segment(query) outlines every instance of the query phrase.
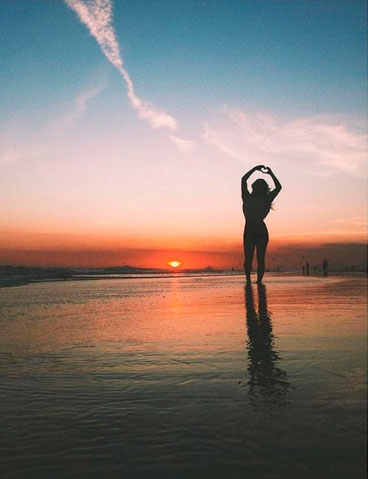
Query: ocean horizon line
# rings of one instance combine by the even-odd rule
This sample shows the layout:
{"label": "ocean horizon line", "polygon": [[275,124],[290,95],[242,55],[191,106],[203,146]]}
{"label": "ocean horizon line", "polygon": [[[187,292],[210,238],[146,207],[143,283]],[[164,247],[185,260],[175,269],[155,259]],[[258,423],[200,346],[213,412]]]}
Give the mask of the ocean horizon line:
{"label": "ocean horizon line", "polygon": [[[209,276],[213,277],[220,276],[240,276],[244,275],[244,271],[238,268],[222,269],[218,269],[211,267],[192,269],[140,268],[126,265],[101,268],[75,267],[20,266],[6,265],[0,265],[0,287],[8,287],[21,286],[33,283],[40,283],[60,281],[72,281],[134,279],[151,279],[180,278],[202,276]],[[280,270],[268,268],[266,271],[267,275],[278,276],[286,276],[285,275],[305,277],[319,277],[323,276],[322,271],[315,270],[310,274],[303,274],[298,268],[292,268]],[[329,275],[360,274],[365,274],[367,270],[361,268],[353,269],[347,266],[346,268],[330,269]],[[256,274],[255,270],[252,274]]]}

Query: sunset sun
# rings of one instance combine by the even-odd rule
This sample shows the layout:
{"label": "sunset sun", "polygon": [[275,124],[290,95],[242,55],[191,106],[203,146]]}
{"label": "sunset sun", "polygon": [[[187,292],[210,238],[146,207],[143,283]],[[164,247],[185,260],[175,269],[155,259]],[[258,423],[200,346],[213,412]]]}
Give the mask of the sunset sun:
{"label": "sunset sun", "polygon": [[174,261],[169,261],[168,263],[171,267],[176,268],[180,266],[181,264],[181,262],[176,260],[172,260]]}

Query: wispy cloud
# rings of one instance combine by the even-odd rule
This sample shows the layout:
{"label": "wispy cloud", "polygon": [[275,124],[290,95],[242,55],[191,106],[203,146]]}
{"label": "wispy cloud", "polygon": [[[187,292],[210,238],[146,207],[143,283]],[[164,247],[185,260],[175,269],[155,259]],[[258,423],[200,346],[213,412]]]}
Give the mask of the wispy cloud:
{"label": "wispy cloud", "polygon": [[25,139],[22,130],[25,126],[14,123],[3,129],[0,135],[0,166],[26,160],[33,160],[37,158],[44,157],[54,148],[54,144],[55,136],[59,135],[60,131],[67,129],[75,123],[84,114],[88,107],[89,102],[99,94],[105,86],[102,85],[96,85],[84,89],[76,95],[69,111],[44,125],[38,128],[32,128],[32,134],[30,138]]}
{"label": "wispy cloud", "polygon": [[56,120],[53,126],[58,129],[64,129],[70,126],[81,117],[86,110],[89,102],[93,99],[103,90],[104,86],[100,85],[97,85],[84,90],[78,94],[75,98],[73,107],[71,111],[67,114],[57,119]]}
{"label": "wispy cloud", "polygon": [[326,175],[332,170],[338,170],[360,176],[367,158],[367,135],[360,132],[349,123],[347,119],[340,116],[327,115],[286,120],[273,115],[258,114],[252,114],[227,107],[224,107],[226,118],[215,124],[206,123],[204,130],[204,137],[213,146],[228,156],[248,162],[252,161],[263,162],[272,159],[309,160],[312,167],[318,166],[323,167],[322,171],[314,173]]}
{"label": "wispy cloud", "polygon": [[177,137],[179,136],[173,135],[171,133],[170,138],[173,143],[174,143],[178,150],[184,153],[188,153],[193,151],[196,146],[196,142],[192,140],[187,140]]}
{"label": "wispy cloud", "polygon": [[14,121],[3,127],[0,133],[0,167],[20,161],[26,158],[33,159],[40,156],[44,151],[44,147],[41,141],[37,141],[33,138],[27,140],[22,133],[24,125]]}
{"label": "wispy cloud", "polygon": [[103,53],[110,62],[121,74],[125,82],[127,90],[127,95],[133,108],[137,111],[139,117],[143,119],[148,120],[153,128],[167,128],[173,131],[177,130],[177,123],[174,118],[156,107],[151,103],[143,100],[136,95],[133,82],[123,63],[119,45],[112,23],[112,0],[65,0],[66,4],[77,13],[79,18],[88,28],[91,34],[96,40],[100,46]]}
{"label": "wispy cloud", "polygon": [[355,216],[353,217],[336,218],[334,221],[337,223],[346,222],[348,222],[349,224],[360,225],[358,226],[365,225],[366,219],[365,217],[361,216]]}
{"label": "wispy cloud", "polygon": [[340,226],[341,225],[346,226],[346,228],[350,231],[358,229],[363,231],[363,233],[366,229],[367,225],[367,218],[363,216],[351,216],[353,217],[348,217],[338,218],[334,219],[333,222],[334,223]]}
{"label": "wispy cloud", "polygon": [[14,163],[25,159],[32,160],[41,156],[45,151],[45,147],[40,143],[34,143],[23,145],[19,144],[15,138],[11,139],[2,137],[4,138],[0,138],[0,167],[9,163]]}

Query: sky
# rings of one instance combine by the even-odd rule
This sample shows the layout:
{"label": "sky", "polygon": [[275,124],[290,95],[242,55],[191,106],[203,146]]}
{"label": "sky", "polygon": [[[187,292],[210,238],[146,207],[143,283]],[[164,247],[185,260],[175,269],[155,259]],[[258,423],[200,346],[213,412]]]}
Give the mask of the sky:
{"label": "sky", "polygon": [[[239,267],[242,263],[242,236],[244,225],[240,193],[240,179],[254,164],[270,165],[284,187],[266,221],[271,236],[269,251],[282,262],[294,247],[294,262],[301,261],[303,249],[320,261],[329,245],[333,261],[359,262],[364,260],[361,245],[366,236],[367,82],[367,31],[366,2],[358,0],[336,1],[207,0],[1,0],[0,5],[0,53],[3,63],[0,72],[0,264],[87,266],[127,265],[164,268],[171,259],[182,261],[182,267]],[[335,247],[344,244],[344,253]]]}

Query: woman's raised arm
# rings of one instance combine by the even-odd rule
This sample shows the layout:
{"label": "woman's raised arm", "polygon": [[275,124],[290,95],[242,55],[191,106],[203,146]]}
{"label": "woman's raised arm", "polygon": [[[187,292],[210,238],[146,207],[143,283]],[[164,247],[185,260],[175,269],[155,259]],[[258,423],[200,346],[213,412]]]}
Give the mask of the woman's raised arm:
{"label": "woman's raised arm", "polygon": [[272,196],[272,200],[273,199],[278,195],[282,188],[282,185],[274,174],[270,167],[267,167],[267,172],[271,177],[275,185],[275,189],[270,192],[270,195]]}
{"label": "woman's raised arm", "polygon": [[243,200],[246,196],[250,195],[249,191],[247,187],[247,181],[252,174],[256,171],[261,171],[263,167],[264,168],[265,168],[264,165],[257,165],[247,172],[242,178],[241,186],[242,188],[242,196]]}

